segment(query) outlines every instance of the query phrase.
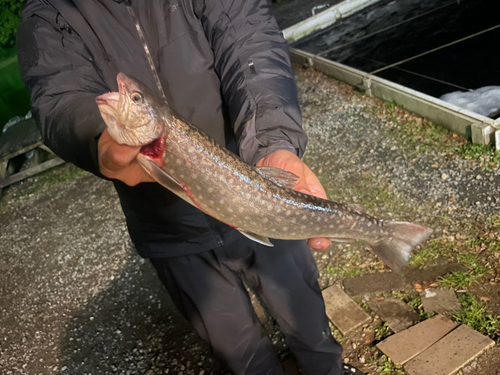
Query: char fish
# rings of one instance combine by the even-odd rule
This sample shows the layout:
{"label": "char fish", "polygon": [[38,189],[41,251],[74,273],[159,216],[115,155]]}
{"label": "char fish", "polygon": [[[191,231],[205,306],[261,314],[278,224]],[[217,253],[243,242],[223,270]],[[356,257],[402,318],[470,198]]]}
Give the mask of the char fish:
{"label": "char fish", "polygon": [[378,256],[393,270],[400,271],[408,262],[413,248],[426,240],[431,235],[431,229],[411,223],[383,221],[368,215],[350,206],[312,196],[293,190],[298,176],[284,170],[270,167],[254,167],[245,163],[237,156],[219,145],[210,137],[178,116],[167,104],[144,85],[126,74],[120,73],[117,77],[119,92],[112,92],[97,97],[96,101],[111,136],[118,143],[142,147],[137,159],[144,169],[160,184],[205,213],[229,225],[251,239],[267,246],[273,246],[269,239],[300,240],[317,237],[325,237],[339,241],[359,239],[367,242]]}

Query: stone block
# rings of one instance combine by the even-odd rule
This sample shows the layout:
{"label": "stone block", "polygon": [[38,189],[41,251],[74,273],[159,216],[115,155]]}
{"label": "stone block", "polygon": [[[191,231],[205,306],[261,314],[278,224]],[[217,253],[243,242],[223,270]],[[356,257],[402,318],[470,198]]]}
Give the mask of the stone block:
{"label": "stone block", "polygon": [[347,294],[351,296],[381,292],[387,292],[395,290],[399,290],[404,288],[404,279],[398,274],[390,272],[386,272],[384,273],[371,274],[350,278],[344,280],[344,287]]}
{"label": "stone block", "polygon": [[376,346],[397,365],[402,365],[418,355],[431,346],[451,331],[458,325],[443,315],[437,315],[406,330],[389,337]]}
{"label": "stone block", "polygon": [[371,317],[337,286],[332,286],[323,290],[323,297],[325,301],[327,316],[340,331],[344,335],[366,323],[371,322]]}
{"label": "stone block", "polygon": [[461,306],[459,302],[453,289],[449,288],[433,288],[424,290],[420,293],[423,305],[424,310],[429,313],[431,312],[435,312],[440,314],[449,313],[460,310]]}
{"label": "stone block", "polygon": [[375,300],[371,300],[367,303],[371,309],[376,312],[379,317],[384,321],[388,323],[389,328],[394,332],[397,333],[410,327],[420,321],[420,316],[409,306],[399,299],[393,298],[387,298],[381,301]]}
{"label": "stone block", "polygon": [[460,369],[479,356],[485,350],[494,345],[494,341],[467,326],[463,325],[457,328],[429,348],[407,363],[404,367],[408,375],[450,375],[455,373]]}
{"label": "stone block", "polygon": [[467,268],[462,264],[454,262],[449,262],[441,260],[435,265],[429,266],[422,268],[414,266],[410,266],[406,268],[403,272],[403,276],[406,282],[412,284],[415,282],[431,282],[436,281],[438,277],[443,276],[449,273],[458,271],[463,272],[467,271]]}

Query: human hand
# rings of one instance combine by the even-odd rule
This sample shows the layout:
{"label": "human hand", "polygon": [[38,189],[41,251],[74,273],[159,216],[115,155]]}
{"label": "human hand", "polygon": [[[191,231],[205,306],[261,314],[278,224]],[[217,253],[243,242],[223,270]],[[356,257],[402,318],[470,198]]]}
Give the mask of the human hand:
{"label": "human hand", "polygon": [[143,182],[155,182],[141,166],[137,161],[136,158],[142,146],[132,146],[119,144],[114,141],[106,128],[99,139],[98,146],[99,167],[102,174],[106,177],[119,180],[130,186],[134,186]]}
{"label": "human hand", "polygon": [[[263,158],[256,164],[259,167],[275,167],[283,169],[293,173],[299,177],[297,184],[294,190],[326,199],[326,194],[319,180],[306,164],[301,161],[294,153],[284,150],[278,150]],[[312,238],[308,240],[308,245],[315,250],[324,250],[332,243],[329,239],[321,237],[317,238]]]}

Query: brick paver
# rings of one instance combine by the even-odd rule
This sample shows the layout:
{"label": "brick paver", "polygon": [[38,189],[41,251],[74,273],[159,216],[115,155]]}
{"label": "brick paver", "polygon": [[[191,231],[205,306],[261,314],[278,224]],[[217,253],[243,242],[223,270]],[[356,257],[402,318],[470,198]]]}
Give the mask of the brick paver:
{"label": "brick paver", "polygon": [[341,332],[344,335],[366,323],[371,322],[371,317],[337,286],[332,286],[322,291],[325,302],[327,316],[332,322]]}
{"label": "brick paver", "polygon": [[462,325],[451,332],[432,346],[407,363],[404,367],[408,375],[451,375],[476,358],[484,351],[495,344],[494,341],[467,326]]}
{"label": "brick paver", "polygon": [[451,331],[458,325],[443,315],[437,315],[404,331],[391,336],[377,345],[377,347],[393,361],[397,365],[402,365],[418,355],[431,346]]}
{"label": "brick paver", "polygon": [[404,289],[404,279],[398,274],[390,272],[386,272],[384,273],[371,274],[345,279],[344,284],[345,292],[350,296],[379,292],[383,292]]}

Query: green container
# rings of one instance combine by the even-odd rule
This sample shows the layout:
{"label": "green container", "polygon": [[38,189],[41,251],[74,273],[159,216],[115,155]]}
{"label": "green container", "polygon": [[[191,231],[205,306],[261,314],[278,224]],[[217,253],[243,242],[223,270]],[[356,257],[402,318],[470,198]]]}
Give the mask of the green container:
{"label": "green container", "polygon": [[9,57],[0,60],[0,137],[2,133],[1,130],[7,121],[12,118],[18,116],[25,116],[30,109],[30,96],[21,79],[18,62],[17,55],[15,53]]}

